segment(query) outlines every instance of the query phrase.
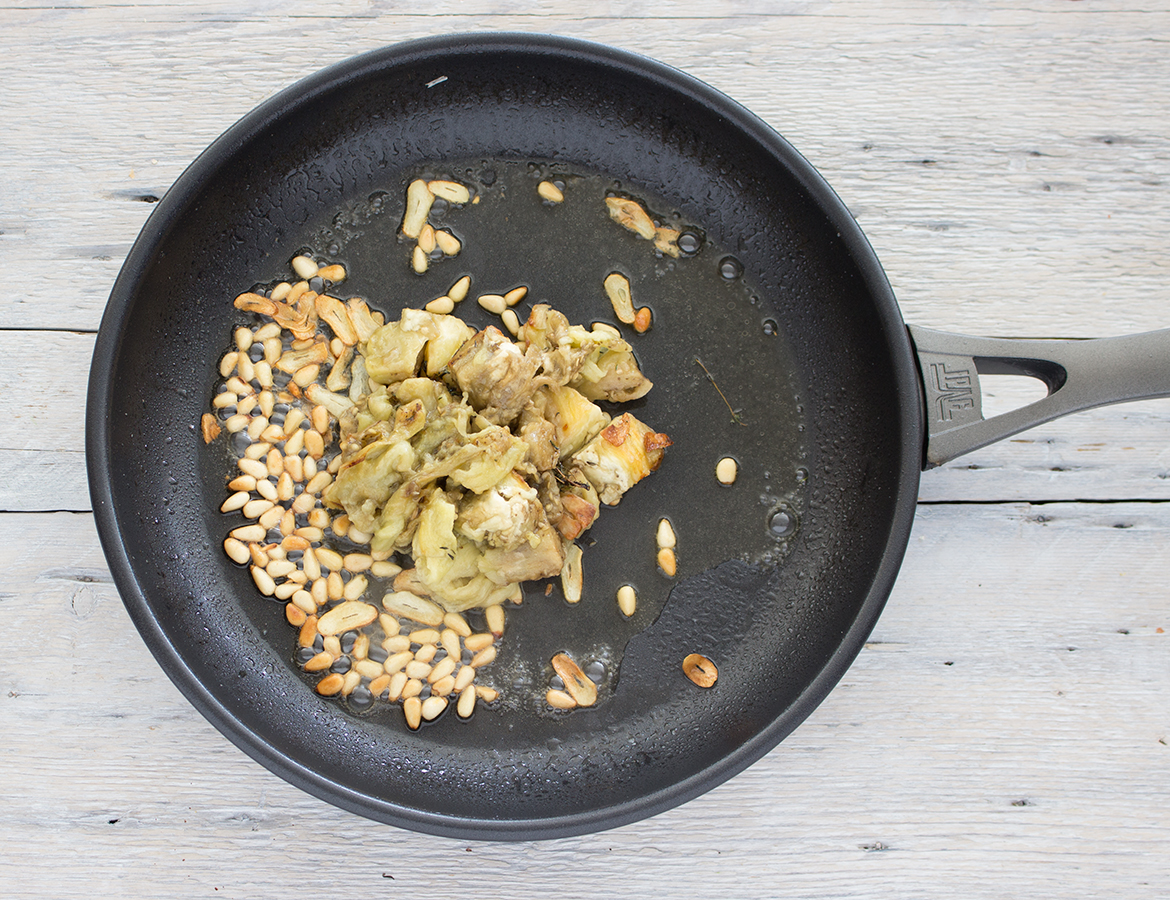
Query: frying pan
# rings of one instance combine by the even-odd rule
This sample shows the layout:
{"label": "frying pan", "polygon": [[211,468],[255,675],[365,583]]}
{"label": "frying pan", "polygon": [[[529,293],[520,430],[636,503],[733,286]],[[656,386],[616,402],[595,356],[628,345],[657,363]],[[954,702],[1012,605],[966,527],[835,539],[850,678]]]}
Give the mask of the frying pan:
{"label": "frying pan", "polygon": [[[270,99],[233,126],[193,163],[156,207],[117,279],[98,334],[89,387],[86,446],[92,499],[102,544],[125,605],[157,661],[198,710],[245,752],[293,784],[345,809],[398,826],[460,838],[531,839],[580,834],[635,821],[695,797],[750,765],[790,733],[835,686],[869,635],[894,581],[910,532],[921,470],[1055,416],[1101,404],[1170,394],[1167,332],[1095,341],[1022,341],[970,338],[905,327],[876,256],[846,209],[814,169],[776,133],[735,102],[680,72],[625,52],[565,38],[498,34],[427,39],[368,53],[319,72]],[[576,607],[536,589],[511,610],[495,678],[504,698],[464,722],[449,714],[413,733],[388,703],[362,710],[317,696],[296,664],[282,606],[263,599],[219,547],[234,519],[219,512],[228,460],[221,442],[204,445],[197,424],[217,386],[216,364],[244,316],[230,304],[238,292],[286,278],[289,258],[306,250],[344,262],[352,276],[340,289],[395,318],[402,307],[422,305],[467,271],[482,291],[508,288],[521,280],[575,321],[612,319],[599,283],[616,266],[631,275],[636,299],[652,306],[655,326],[632,342],[656,388],[630,408],[675,441],[661,469],[601,514],[585,549],[585,598]],[[466,236],[464,253],[416,277],[395,234],[407,182],[413,177],[454,177],[477,186],[484,203],[446,214],[453,230]],[[655,214],[695,234],[698,252],[675,261],[606,220],[597,186],[643,199]],[[542,696],[551,655],[564,649],[600,665],[602,702],[593,708],[557,714],[524,698]],[[979,373],[1031,374],[1048,384],[1048,398],[986,422],[980,413]],[[669,580],[654,567],[654,526],[668,516],[678,532],[679,574]],[[720,679],[707,691],[686,681],[679,662],[694,651],[717,662]],[[538,178],[566,183],[563,210],[533,200]],[[614,589],[636,584],[640,607],[628,622],[615,610]],[[739,480],[724,487],[711,474],[718,458],[738,460]]]}

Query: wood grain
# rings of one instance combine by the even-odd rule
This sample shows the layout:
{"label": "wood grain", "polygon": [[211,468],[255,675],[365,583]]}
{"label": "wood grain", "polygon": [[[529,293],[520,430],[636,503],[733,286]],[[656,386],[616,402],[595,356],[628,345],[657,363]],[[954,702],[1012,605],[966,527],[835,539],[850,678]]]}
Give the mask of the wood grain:
{"label": "wood grain", "polygon": [[1170,535],[1170,507],[1164,504],[1014,505],[925,507],[894,594],[866,649],[827,701],[790,738],[753,768],[696,801],[642,823],[598,835],[536,844],[468,844],[405,833],[342,812],[297,791],[251,762],[202,720],[162,675],[132,627],[104,568],[90,516],[61,513],[0,516],[0,559],[7,574],[0,604],[8,627],[0,634],[0,767],[6,782],[0,834],[20,837],[0,859],[7,897],[36,897],[50,875],[54,897],[99,886],[120,896],[277,895],[311,886],[337,894],[392,890],[447,896],[490,879],[507,878],[509,897],[679,890],[696,897],[726,889],[741,897],[873,897],[895,883],[898,897],[999,897],[1024,895],[1156,897],[1170,885],[1160,850],[1170,826],[1170,717],[1165,700],[1170,618],[1163,585]]}
{"label": "wood grain", "polygon": [[[253,897],[317,895],[702,896],[757,898],[1164,898],[1170,891],[1164,851],[1170,836],[1170,610],[1165,589],[1170,519],[1170,400],[1111,407],[1062,419],[923,475],[916,526],[899,581],[870,642],[835,691],[792,736],[755,766],[696,801],[642,823],[587,837],[538,844],[466,844],[374,825],[303,794],[253,763],[203,720],[164,677],[131,624],[108,574],[89,513],[84,460],[85,385],[94,334],[120,265],[156,202],[197,154],[255,104],[323,66],[398,40],[463,31],[506,30],[564,33],[641,52],[688,71],[739,100],[782,133],[824,174],[869,235],[910,323],[996,336],[1096,336],[1168,326],[1166,275],[1170,208],[1169,7],[1120,3],[767,0],[629,0],[595,3],[436,0],[420,7],[390,0],[125,2],[24,1],[1,8],[0,246],[13,277],[0,303],[0,404],[0,775],[0,894],[19,899],[99,892],[124,897]],[[1031,397],[1023,384],[989,383],[994,408]]]}

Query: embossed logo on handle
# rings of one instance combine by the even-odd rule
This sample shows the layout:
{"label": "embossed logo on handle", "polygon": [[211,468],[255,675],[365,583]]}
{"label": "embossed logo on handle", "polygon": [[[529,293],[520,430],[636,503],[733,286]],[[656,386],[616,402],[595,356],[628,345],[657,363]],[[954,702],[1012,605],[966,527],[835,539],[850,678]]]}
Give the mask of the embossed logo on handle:
{"label": "embossed logo on handle", "polygon": [[970,369],[965,367],[954,367],[943,362],[934,362],[930,364],[932,393],[934,401],[936,420],[942,422],[968,418],[971,412],[977,410],[976,395],[976,381]]}

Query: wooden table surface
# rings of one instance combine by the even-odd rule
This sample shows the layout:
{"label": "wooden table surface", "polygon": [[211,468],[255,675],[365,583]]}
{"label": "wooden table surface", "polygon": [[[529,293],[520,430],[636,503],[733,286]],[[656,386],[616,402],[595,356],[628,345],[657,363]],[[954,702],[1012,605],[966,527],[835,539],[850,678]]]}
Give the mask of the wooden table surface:
{"label": "wooden table surface", "polygon": [[[13,276],[0,305],[0,404],[0,881],[4,897],[118,896],[123,897],[641,896],[798,898],[1167,897],[1170,887],[1170,401],[1150,401],[1078,413],[923,475],[918,519],[902,572],[870,643],[826,702],[785,742],[746,772],[691,803],[640,823],[588,837],[522,844],[459,842],[397,830],[338,810],[293,788],[244,756],[191,708],[147,653],[113,586],[94,530],[85,478],[83,416],[89,356],[114,277],[154,202],[207,144],[261,100],[328,63],[397,40],[468,30],[544,31],[592,39],[644,53],[696,75],[755,110],[821,170],[868,233],[910,323],[981,335],[1104,336],[1170,326],[1170,53],[1167,3],[808,0],[570,2],[387,0],[88,3],[12,0],[0,7],[0,247]],[[1015,381],[988,385],[998,409],[1031,395]]]}

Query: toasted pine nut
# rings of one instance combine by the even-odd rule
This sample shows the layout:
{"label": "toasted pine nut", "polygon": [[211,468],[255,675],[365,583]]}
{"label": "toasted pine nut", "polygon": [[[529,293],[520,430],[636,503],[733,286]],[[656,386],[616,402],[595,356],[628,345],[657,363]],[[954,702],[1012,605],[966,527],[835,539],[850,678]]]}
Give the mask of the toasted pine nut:
{"label": "toasted pine nut", "polygon": [[301,647],[308,647],[312,646],[318,633],[316,626],[318,620],[317,616],[314,614],[308,616],[302,626],[298,635],[298,642]]}
{"label": "toasted pine nut", "polygon": [[374,697],[378,697],[385,692],[391,681],[391,676],[387,675],[383,673],[372,679],[369,684],[368,687]]}
{"label": "toasted pine nut", "polygon": [[498,699],[499,692],[493,688],[485,685],[476,685],[475,689],[478,698],[483,700],[487,703],[491,703]]}
{"label": "toasted pine nut", "polygon": [[[323,640],[323,649],[331,654],[335,660],[341,656],[340,639],[337,635],[326,635]],[[320,627],[320,619],[317,626]]]}
{"label": "toasted pine nut", "polygon": [[330,282],[337,283],[345,280],[347,273],[343,266],[336,263],[320,268],[316,274],[323,279]]}
{"label": "toasted pine nut", "polygon": [[402,698],[417,697],[421,692],[424,686],[421,680],[413,678],[408,678],[402,690]]}
{"label": "toasted pine nut", "polygon": [[[227,498],[220,507],[221,512],[230,512],[244,508],[251,499],[251,495],[246,491],[238,491]],[[255,518],[255,516],[247,516],[247,518]]]}
{"label": "toasted pine nut", "polygon": [[267,529],[258,524],[253,524],[236,528],[229,532],[230,536],[240,541],[247,542],[263,541],[266,537],[267,533]]}
{"label": "toasted pine nut", "polygon": [[471,279],[469,275],[464,275],[456,281],[448,291],[446,295],[458,304],[467,297],[471,283]]}
{"label": "toasted pine nut", "polygon": [[477,300],[478,304],[487,311],[497,315],[502,314],[507,307],[506,302],[503,296],[498,294],[485,294],[479,296]]}
{"label": "toasted pine nut", "polygon": [[315,261],[306,256],[298,255],[291,260],[291,267],[298,277],[305,280],[309,279],[317,275],[319,271],[319,266]]}
{"label": "toasted pine nut", "polygon": [[455,678],[454,691],[459,692],[471,685],[474,680],[477,673],[475,669],[469,666],[462,666],[458,671]]}
{"label": "toasted pine nut", "polygon": [[317,557],[321,564],[327,568],[332,572],[338,572],[343,566],[343,558],[340,553],[326,547],[320,547],[315,550]]}
{"label": "toasted pine nut", "polygon": [[512,307],[518,304],[528,294],[528,286],[521,285],[508,291],[503,295],[505,302],[508,307]]}
{"label": "toasted pine nut", "polygon": [[248,547],[252,563],[261,568],[266,568],[270,560],[269,556],[261,544],[253,542],[248,545]]}
{"label": "toasted pine nut", "polygon": [[504,634],[505,620],[505,613],[502,606],[497,604],[487,607],[484,612],[486,623],[489,630],[496,639],[500,637]]}
{"label": "toasted pine nut", "polygon": [[403,671],[390,676],[390,681],[387,687],[388,693],[388,700],[395,702],[399,700],[409,680]]}
{"label": "toasted pine nut", "polygon": [[432,695],[422,702],[421,709],[421,715],[425,720],[430,721],[438,717],[448,707],[448,701],[442,697]]}
{"label": "toasted pine nut", "polygon": [[436,245],[435,240],[435,229],[429,224],[424,224],[420,232],[417,240],[418,246],[422,251],[428,255],[434,251]]}
{"label": "toasted pine nut", "polygon": [[311,494],[318,494],[332,482],[332,476],[327,472],[318,472],[306,484],[305,491]]}
{"label": "toasted pine nut", "polygon": [[314,672],[329,668],[334,663],[335,659],[327,652],[323,650],[315,655],[304,664],[305,671]]}
{"label": "toasted pine nut", "polygon": [[621,586],[617,592],[617,602],[619,609],[625,617],[629,617],[635,614],[637,601],[635,589],[627,584]]}
{"label": "toasted pine nut", "polygon": [[494,636],[489,633],[485,632],[471,635],[464,639],[464,644],[467,649],[473,652],[479,652],[494,643]]}
{"label": "toasted pine nut", "polygon": [[285,577],[297,569],[297,564],[286,559],[281,560],[277,559],[270,562],[266,568],[267,573],[274,579]]}
{"label": "toasted pine nut", "polygon": [[717,464],[715,472],[718,481],[724,485],[730,485],[736,480],[738,469],[737,462],[731,457],[723,457]]}
{"label": "toasted pine nut", "polygon": [[250,552],[246,544],[239,540],[233,537],[227,537],[224,542],[224,549],[226,554],[235,562],[241,564],[247,563],[250,557]]}
{"label": "toasted pine nut", "polygon": [[276,586],[272,577],[268,574],[266,570],[254,564],[251,568],[252,578],[261,593],[267,596],[271,596],[275,593]]}
{"label": "toasted pine nut", "polygon": [[326,578],[316,578],[310,586],[310,593],[318,607],[323,606],[329,599],[328,595],[327,582]]}
{"label": "toasted pine nut", "polygon": [[273,508],[274,504],[272,501],[261,498],[250,499],[241,507],[244,517],[251,519],[257,519],[264,513]]}
{"label": "toasted pine nut", "polygon": [[307,613],[301,608],[290,602],[285,608],[286,621],[294,627],[299,627],[303,625],[307,619]]}
{"label": "toasted pine nut", "polygon": [[564,199],[564,194],[555,184],[546,180],[540,182],[537,187],[538,195],[543,199],[552,203],[561,203]]}
{"label": "toasted pine nut", "polygon": [[307,517],[309,526],[323,530],[330,525],[330,519],[328,513],[323,508],[317,507],[308,512]]}
{"label": "toasted pine nut", "polygon": [[420,727],[422,716],[422,703],[416,696],[412,696],[403,701],[403,710],[406,722],[408,726],[411,730],[416,730]]}
{"label": "toasted pine nut", "polygon": [[476,703],[476,693],[474,687],[466,686],[460,691],[456,708],[458,716],[465,719],[469,717],[473,714]]}
{"label": "toasted pine nut", "polygon": [[428,681],[433,684],[438,681],[451,675],[456,670],[457,660],[453,657],[449,656],[434,665],[429,674],[426,676]]}
{"label": "toasted pine nut", "polygon": [[662,548],[658,551],[657,558],[657,563],[660,569],[669,577],[674,577],[677,570],[677,562],[674,550],[669,548]]}
{"label": "toasted pine nut", "polygon": [[305,448],[310,457],[316,460],[322,459],[324,452],[324,441],[322,436],[319,432],[315,431],[306,432],[304,439]]}
{"label": "toasted pine nut", "polygon": [[641,307],[636,312],[633,323],[636,332],[640,333],[644,333],[650,329],[652,322],[652,315],[651,310],[647,307]]}
{"label": "toasted pine nut", "polygon": [[260,515],[257,523],[267,531],[277,527],[285,511],[280,505],[275,505]]}
{"label": "toasted pine nut", "polygon": [[255,488],[256,492],[264,499],[273,504],[279,499],[276,485],[266,477],[264,479],[256,481]]}
{"label": "toasted pine nut", "polygon": [[382,677],[385,674],[381,665],[368,659],[360,659],[355,662],[353,668],[361,675],[371,679]]}
{"label": "toasted pine nut", "polygon": [[228,482],[227,487],[233,491],[250,491],[255,489],[257,483],[256,479],[252,476],[242,474]]}
{"label": "toasted pine nut", "polygon": [[439,229],[435,231],[434,237],[437,246],[444,256],[455,256],[461,251],[462,245],[461,241],[454,235],[446,230]]}
{"label": "toasted pine nut", "polygon": [[327,409],[322,406],[318,405],[313,407],[311,414],[311,421],[314,429],[322,434],[329,430],[329,415]]}
{"label": "toasted pine nut", "polygon": [[[316,604],[309,592],[302,589],[294,590],[291,596],[291,603],[301,609],[307,614],[316,612]],[[289,581],[284,583],[295,589],[296,582]],[[281,590],[286,585],[280,585],[277,590]]]}
{"label": "toasted pine nut", "polygon": [[320,680],[316,686],[316,691],[323,696],[332,696],[342,691],[344,684],[344,677],[337,673],[331,673]]}
{"label": "toasted pine nut", "polygon": [[368,579],[362,575],[358,575],[350,580],[345,586],[343,596],[346,600],[355,601],[363,595],[368,585]]}

